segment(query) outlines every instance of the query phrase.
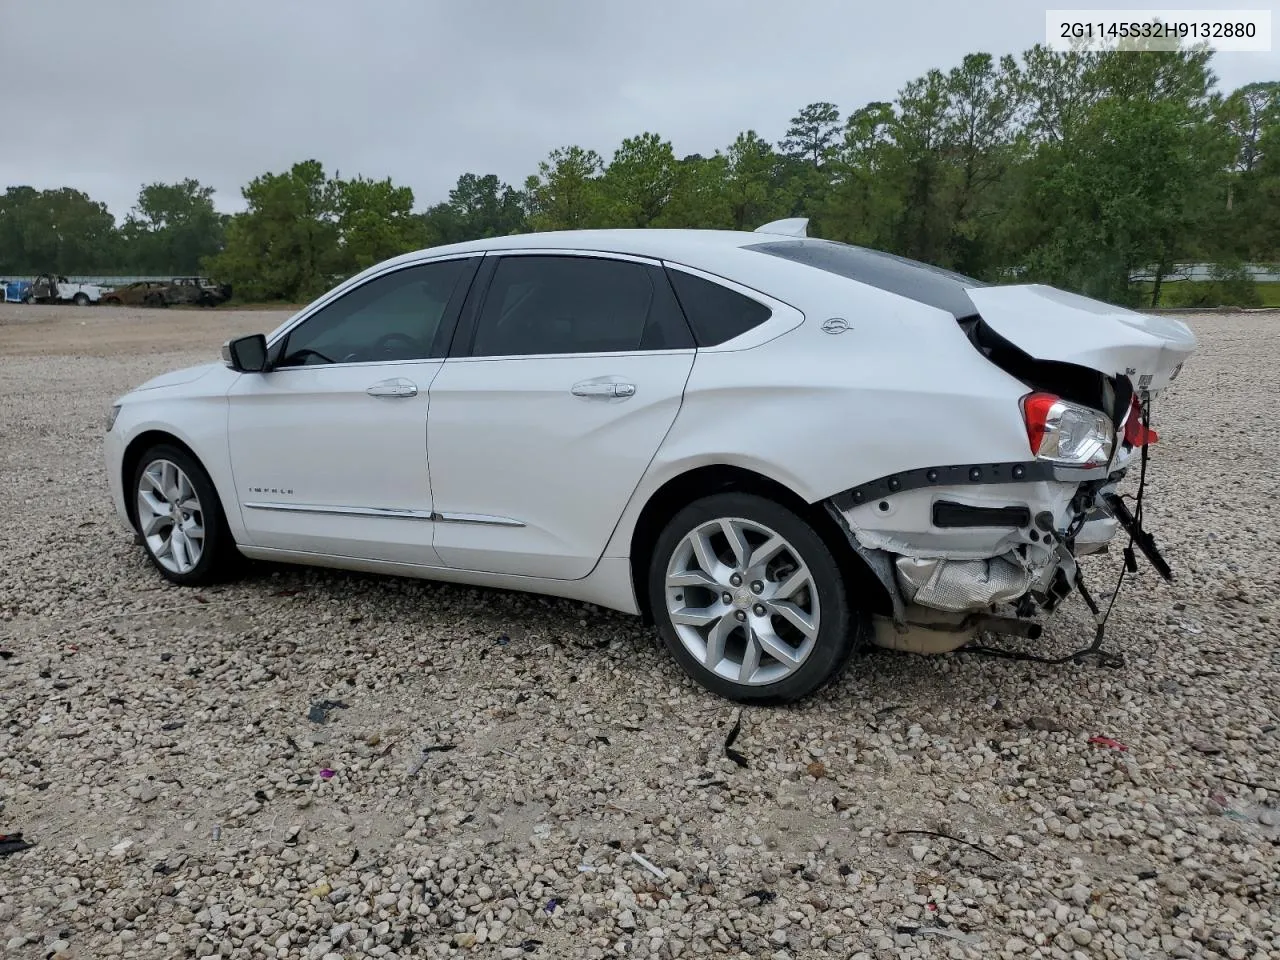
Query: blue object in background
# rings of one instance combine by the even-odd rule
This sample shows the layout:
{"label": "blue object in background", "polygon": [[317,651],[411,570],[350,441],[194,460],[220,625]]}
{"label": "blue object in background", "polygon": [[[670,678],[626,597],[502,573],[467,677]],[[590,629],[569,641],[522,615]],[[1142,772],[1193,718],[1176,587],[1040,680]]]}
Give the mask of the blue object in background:
{"label": "blue object in background", "polygon": [[4,295],[3,299],[7,302],[22,302],[33,284],[28,280],[21,280],[19,281],[8,281],[3,283],[3,291]]}

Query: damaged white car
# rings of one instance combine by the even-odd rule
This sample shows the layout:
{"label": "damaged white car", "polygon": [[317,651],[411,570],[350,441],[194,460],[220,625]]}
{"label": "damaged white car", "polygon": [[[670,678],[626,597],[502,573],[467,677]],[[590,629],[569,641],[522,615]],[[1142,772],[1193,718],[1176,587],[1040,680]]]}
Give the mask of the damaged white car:
{"label": "damaged white car", "polygon": [[1147,462],[1149,397],[1172,381],[1196,345],[1187,326],[1036,285],[993,286],[897,257],[805,236],[803,221],[783,221],[755,231],[590,231],[505,237],[425,250],[377,265],[331,291],[268,334],[230,340],[220,362],[157,377],[112,407],[105,457],[115,507],[165,578],[195,585],[226,574],[239,555],[559,595],[652,618],[673,655],[693,678],[721,695],[743,701],[792,701],[823,685],[865,642],[918,650],[954,649],[985,629],[1037,637],[1039,619],[1082,585],[1076,559],[1105,548],[1120,529],[1167,575],[1153,541],[1115,490],[1128,469]]}

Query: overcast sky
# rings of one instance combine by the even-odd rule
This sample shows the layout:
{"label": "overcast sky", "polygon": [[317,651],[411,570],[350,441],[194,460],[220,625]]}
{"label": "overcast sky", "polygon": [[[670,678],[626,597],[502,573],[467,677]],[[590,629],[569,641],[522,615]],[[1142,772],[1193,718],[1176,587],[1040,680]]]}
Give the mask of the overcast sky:
{"label": "overcast sky", "polygon": [[[131,208],[141,183],[194,177],[216,188],[220,209],[240,209],[239,188],[255,175],[312,157],[344,175],[388,176],[413,188],[419,209],[444,198],[460,172],[493,173],[517,185],[556,146],[577,143],[609,156],[621,138],[652,129],[673,141],[677,155],[714,152],[749,127],[776,142],[799,107],[817,100],[833,100],[844,114],[871,100],[891,99],[903,83],[932,67],[949,68],[968,52],[1017,53],[1044,39],[1046,7],[1129,7],[1138,3],[953,0],[473,0],[0,0],[0,86],[6,106],[0,141],[0,185],[74,186],[107,203],[119,218]],[[1280,53],[1216,54],[1215,67],[1223,89],[1280,76]],[[1268,8],[1257,0],[1191,0],[1180,5],[1202,9]]]}

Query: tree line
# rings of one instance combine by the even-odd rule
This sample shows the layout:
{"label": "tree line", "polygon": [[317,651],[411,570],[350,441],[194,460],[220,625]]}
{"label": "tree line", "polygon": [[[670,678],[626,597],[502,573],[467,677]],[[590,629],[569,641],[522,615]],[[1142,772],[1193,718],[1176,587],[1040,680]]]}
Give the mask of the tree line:
{"label": "tree line", "polygon": [[[934,69],[906,84],[891,102],[869,102],[844,116],[834,102],[813,103],[799,110],[776,145],[748,129],[722,150],[677,157],[670,142],[650,131],[625,139],[609,158],[575,144],[556,149],[517,187],[488,174],[463,173],[445,201],[415,212],[413,191],[388,179],[343,178],[312,159],[255,178],[242,189],[246,210],[227,217],[213,209],[212,189],[192,180],[143,186],[135,208],[118,226],[104,205],[71,188],[47,191],[12,186],[0,199],[0,275],[50,269],[64,272],[207,273],[232,284],[244,299],[300,301],[320,293],[336,280],[388,257],[414,248],[527,231],[600,227],[686,227],[748,229],[781,217],[808,216],[811,235],[882,249],[988,280],[1040,281],[1122,304],[1155,303],[1176,262],[1216,263],[1212,297],[1244,303],[1256,297],[1242,264],[1280,261],[1280,82],[1255,83],[1228,93],[1219,89],[1208,52],[1064,53],[1037,46],[1017,57],[971,54],[947,71]],[[1154,272],[1154,282],[1131,282],[1142,270]]]}

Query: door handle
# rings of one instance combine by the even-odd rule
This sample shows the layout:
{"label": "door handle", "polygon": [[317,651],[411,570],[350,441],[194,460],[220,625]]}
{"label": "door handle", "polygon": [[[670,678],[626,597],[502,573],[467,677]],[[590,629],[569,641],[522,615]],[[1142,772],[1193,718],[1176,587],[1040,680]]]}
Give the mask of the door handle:
{"label": "door handle", "polygon": [[394,378],[370,385],[366,390],[367,394],[374,397],[404,398],[417,396],[418,391],[417,386],[413,382],[403,378]]}
{"label": "door handle", "polygon": [[572,386],[571,393],[577,397],[602,399],[625,398],[633,396],[636,391],[635,385],[631,383],[606,381],[582,381]]}

